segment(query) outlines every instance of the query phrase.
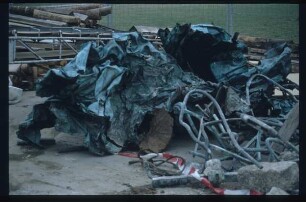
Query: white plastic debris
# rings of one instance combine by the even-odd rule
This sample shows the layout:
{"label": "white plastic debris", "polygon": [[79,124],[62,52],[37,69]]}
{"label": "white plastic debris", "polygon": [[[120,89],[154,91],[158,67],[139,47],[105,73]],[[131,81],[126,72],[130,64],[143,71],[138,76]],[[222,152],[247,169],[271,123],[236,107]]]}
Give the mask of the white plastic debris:
{"label": "white plastic debris", "polygon": [[23,90],[19,88],[13,86],[12,82],[10,78],[9,76],[9,78],[9,104],[12,105],[10,104],[15,104],[21,101]]}

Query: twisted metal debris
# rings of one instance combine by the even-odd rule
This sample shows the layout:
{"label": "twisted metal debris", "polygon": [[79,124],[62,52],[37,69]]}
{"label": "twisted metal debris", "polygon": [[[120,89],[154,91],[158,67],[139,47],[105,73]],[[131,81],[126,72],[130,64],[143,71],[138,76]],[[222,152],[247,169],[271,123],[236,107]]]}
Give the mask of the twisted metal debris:
{"label": "twisted metal debris", "polygon": [[[183,102],[178,103],[176,106],[179,111],[179,122],[187,131],[196,144],[192,155],[202,157],[206,161],[212,158],[212,149],[218,150],[231,157],[246,163],[254,163],[257,167],[262,168],[260,163],[263,155],[269,154],[269,161],[280,161],[280,159],[270,144],[273,142],[281,143],[287,149],[298,153],[299,149],[291,142],[282,140],[279,136],[276,128],[282,127],[282,119],[275,117],[257,117],[239,112],[234,113],[236,117],[226,118],[217,100],[209,93],[203,90],[197,89],[188,92],[185,96]],[[246,134],[235,132],[231,129],[231,126],[245,123],[249,129],[255,131],[256,134],[243,146],[238,143],[239,136],[243,136]],[[296,102],[298,102],[297,98],[285,88],[264,75],[256,74],[249,79],[246,86],[246,103],[250,105],[250,100],[249,89],[251,83],[255,77],[262,77],[281,89],[284,93],[289,94],[291,98]],[[206,106],[203,110],[198,103],[194,105],[202,109],[195,112],[189,109],[190,104],[188,102],[190,97],[195,94],[201,94],[204,96],[201,100],[205,97],[209,98],[210,103],[206,103]],[[214,138],[216,138],[218,144],[212,144],[210,138],[206,131],[210,131]],[[210,113],[213,111],[208,107],[214,107],[218,113]],[[200,153],[199,150],[199,146],[203,148],[204,152]],[[194,119],[198,120],[199,125],[195,123]],[[254,143],[255,143],[255,147],[249,147]]]}

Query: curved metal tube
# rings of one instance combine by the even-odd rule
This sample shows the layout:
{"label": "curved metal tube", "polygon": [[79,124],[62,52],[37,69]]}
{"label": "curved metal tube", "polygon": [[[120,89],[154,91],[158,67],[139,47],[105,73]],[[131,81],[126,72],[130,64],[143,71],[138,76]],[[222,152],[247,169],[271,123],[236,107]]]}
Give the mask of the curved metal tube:
{"label": "curved metal tube", "polygon": [[262,77],[269,81],[280,88],[280,90],[284,91],[290,95],[293,99],[295,102],[299,102],[298,101],[293,94],[279,84],[273,80],[266,76],[262,74],[256,74],[252,76],[251,77],[247,82],[246,87],[246,101],[249,106],[250,104],[250,99],[249,88],[252,82],[255,77]]}
{"label": "curved metal tube", "polygon": [[180,112],[179,121],[189,132],[189,134],[192,134],[191,136],[197,143],[197,140],[194,136],[188,124],[186,124],[183,120],[184,112],[186,109],[186,104],[188,100],[190,95],[195,92],[201,93],[207,97],[212,101],[216,108],[224,126],[226,131],[227,131],[232,142],[239,153],[241,153],[255,164],[257,167],[262,168],[262,165],[251,156],[239,145],[234,136],[231,130],[221,109],[221,108],[218,103],[210,94],[205,91],[197,89],[193,90],[192,90],[187,93],[184,99],[182,107]]}

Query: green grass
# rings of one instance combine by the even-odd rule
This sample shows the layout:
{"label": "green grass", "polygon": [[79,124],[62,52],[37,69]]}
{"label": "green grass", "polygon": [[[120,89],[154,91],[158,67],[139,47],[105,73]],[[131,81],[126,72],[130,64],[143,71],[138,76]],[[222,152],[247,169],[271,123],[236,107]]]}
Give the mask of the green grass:
{"label": "green grass", "polygon": [[[112,23],[113,27],[118,29],[127,30],[134,25],[142,25],[162,27],[172,27],[177,23],[213,23],[226,29],[227,13],[227,4],[152,4],[113,4],[112,19]],[[297,4],[233,4],[233,31],[241,34],[259,37],[272,38],[277,38],[291,40],[298,43],[299,41],[299,20],[298,22],[299,10]],[[107,16],[99,22],[104,25],[107,25]]]}
{"label": "green grass", "polygon": [[[191,23],[195,24],[200,23],[213,23],[226,29],[227,13],[227,4],[113,4],[112,17],[112,26],[117,29],[127,30],[134,25],[141,25],[161,27],[172,27],[177,23]],[[233,31],[245,35],[269,38],[276,38],[288,40],[292,40],[297,43],[299,42],[299,23],[298,19],[299,15],[299,9],[297,4],[233,4]],[[107,17],[103,17],[99,24],[107,25]],[[25,5],[38,5],[33,3],[26,3]],[[45,3],[40,5],[47,5]]]}

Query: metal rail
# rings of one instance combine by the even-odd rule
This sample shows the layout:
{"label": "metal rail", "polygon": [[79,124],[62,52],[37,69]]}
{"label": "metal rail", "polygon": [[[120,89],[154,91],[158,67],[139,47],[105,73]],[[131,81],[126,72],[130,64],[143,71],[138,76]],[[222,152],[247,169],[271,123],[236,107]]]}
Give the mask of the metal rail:
{"label": "metal rail", "polygon": [[[63,55],[64,46],[76,54],[79,52],[75,46],[78,41],[84,42],[87,41],[95,41],[98,45],[105,44],[105,42],[112,39],[112,32],[98,33],[100,32],[90,33],[94,36],[88,36],[88,33],[84,33],[85,31],[81,29],[71,29],[71,32],[65,32],[65,33],[60,30],[57,32],[51,32],[47,35],[41,36],[41,29],[34,29],[37,31],[27,32],[28,33],[21,32],[19,36],[18,33],[15,29],[10,33],[14,36],[9,36],[9,64],[39,63],[60,61],[65,60],[70,61],[74,55]],[[16,44],[17,42],[23,47],[27,50],[33,55],[33,58],[29,58],[32,56],[28,56],[28,60],[23,59],[18,57]],[[156,45],[161,45],[161,41],[155,35],[145,34],[142,36]],[[45,43],[46,40],[50,41],[50,47],[44,49],[49,49],[47,50],[38,52],[34,51],[37,50],[34,46],[39,46],[39,44],[43,44],[47,45],[49,43]],[[59,45],[58,55],[54,56],[54,49],[55,45]],[[64,36],[64,34],[76,34],[79,36]],[[49,50],[53,50],[53,54],[48,54],[48,51]],[[45,56],[40,55],[43,52]]]}

